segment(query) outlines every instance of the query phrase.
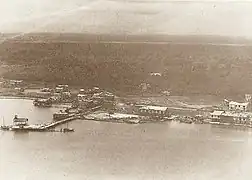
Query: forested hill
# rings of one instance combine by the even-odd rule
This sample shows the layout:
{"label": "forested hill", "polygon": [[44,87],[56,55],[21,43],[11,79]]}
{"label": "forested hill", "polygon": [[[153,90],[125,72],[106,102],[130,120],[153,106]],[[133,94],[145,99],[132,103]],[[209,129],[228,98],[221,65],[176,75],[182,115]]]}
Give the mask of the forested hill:
{"label": "forested hill", "polygon": [[[21,79],[33,81],[43,81],[50,82],[67,83],[76,85],[89,86],[97,85],[117,90],[130,92],[136,89],[141,82],[148,80],[150,72],[161,72],[163,75],[157,83],[165,89],[169,89],[176,94],[220,94],[227,95],[252,93],[252,47],[249,40],[245,39],[209,36],[204,37],[198,36],[186,36],[188,37],[176,36],[135,36],[105,36],[73,34],[32,34],[14,39],[4,41],[0,46],[0,51],[1,61],[9,65],[3,77],[14,79]],[[168,42],[166,43],[140,43],[141,41],[156,42]],[[133,41],[139,43],[129,43]],[[5,34],[2,39],[7,37]],[[114,43],[110,41],[118,41]]]}

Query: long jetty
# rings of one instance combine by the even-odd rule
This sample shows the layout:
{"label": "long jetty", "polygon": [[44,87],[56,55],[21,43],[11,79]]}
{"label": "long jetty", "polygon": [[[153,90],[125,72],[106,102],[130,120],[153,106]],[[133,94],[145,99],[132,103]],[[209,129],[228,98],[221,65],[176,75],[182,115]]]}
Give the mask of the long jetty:
{"label": "long jetty", "polygon": [[46,125],[42,126],[41,125],[41,129],[49,129],[59,125],[62,124],[75,120],[80,118],[80,116],[76,115],[74,115],[72,116],[62,120],[56,121]]}
{"label": "long jetty", "polygon": [[[65,119],[53,122],[46,124],[35,125],[31,125],[23,126],[22,128],[12,125],[6,126],[2,126],[1,125],[0,130],[19,131],[30,131],[45,132],[50,131],[55,132],[53,131],[58,132],[58,131],[54,129],[54,127],[80,118],[79,114],[75,115],[73,115]],[[60,130],[59,132],[61,132]]]}

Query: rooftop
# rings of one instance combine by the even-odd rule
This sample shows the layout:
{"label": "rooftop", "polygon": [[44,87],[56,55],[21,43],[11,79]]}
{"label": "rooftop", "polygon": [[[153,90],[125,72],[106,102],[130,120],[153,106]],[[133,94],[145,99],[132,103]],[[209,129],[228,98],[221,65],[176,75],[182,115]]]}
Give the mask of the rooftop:
{"label": "rooftop", "polygon": [[86,97],[88,95],[83,94],[79,94],[76,96],[81,97]]}
{"label": "rooftop", "polygon": [[36,99],[37,102],[45,102],[49,101],[49,99]]}
{"label": "rooftop", "polygon": [[219,111],[217,110],[213,112],[210,114],[212,115],[218,116],[224,113],[224,111]]}
{"label": "rooftop", "polygon": [[150,110],[163,111],[165,111],[169,108],[166,107],[158,106],[144,106],[139,109]]}
{"label": "rooftop", "polygon": [[153,72],[149,74],[152,76],[162,76],[161,73],[155,73]]}
{"label": "rooftop", "polygon": [[240,103],[238,102],[232,101],[228,103],[231,105],[235,105],[246,106],[250,103],[248,102]]}
{"label": "rooftop", "polygon": [[29,120],[26,118],[14,118],[14,120],[13,118],[14,122],[27,122]]}

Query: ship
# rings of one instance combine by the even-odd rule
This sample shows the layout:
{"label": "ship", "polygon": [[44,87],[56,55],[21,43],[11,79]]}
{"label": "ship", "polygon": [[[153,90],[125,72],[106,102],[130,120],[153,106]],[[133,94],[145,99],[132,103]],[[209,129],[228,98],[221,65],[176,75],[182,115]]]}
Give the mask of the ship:
{"label": "ship", "polygon": [[69,116],[70,115],[66,112],[63,112],[61,109],[60,111],[53,114],[53,120],[56,121],[57,121],[68,118]]}
{"label": "ship", "polygon": [[52,100],[50,99],[35,99],[33,102],[34,106],[41,107],[52,107]]}
{"label": "ship", "polygon": [[59,131],[62,132],[74,132],[74,129],[70,128],[63,128]]}

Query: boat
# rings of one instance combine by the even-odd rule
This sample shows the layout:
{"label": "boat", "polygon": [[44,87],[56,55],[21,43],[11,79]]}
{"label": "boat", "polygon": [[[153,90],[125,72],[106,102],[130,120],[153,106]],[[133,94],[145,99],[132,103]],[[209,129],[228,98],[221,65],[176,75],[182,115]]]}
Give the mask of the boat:
{"label": "boat", "polygon": [[1,130],[9,130],[9,126],[6,126],[4,122],[4,117],[3,120],[3,124],[0,126]]}
{"label": "boat", "polygon": [[34,106],[41,107],[51,107],[52,105],[52,100],[50,99],[35,99],[33,102]]}
{"label": "boat", "polygon": [[1,130],[9,130],[11,128],[8,126],[2,125],[0,126]]}
{"label": "boat", "polygon": [[59,131],[64,132],[74,132],[74,129],[72,128],[63,128]]}
{"label": "boat", "polygon": [[53,114],[53,120],[57,121],[68,118],[69,116],[70,115],[66,112],[64,112],[61,110],[58,112]]}
{"label": "boat", "polygon": [[74,129],[72,128],[68,128],[68,123],[66,124],[67,126],[66,128],[62,128],[61,127],[60,132],[74,132]]}

